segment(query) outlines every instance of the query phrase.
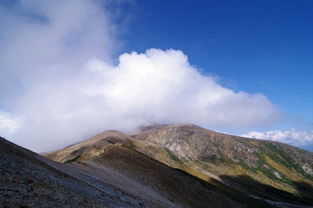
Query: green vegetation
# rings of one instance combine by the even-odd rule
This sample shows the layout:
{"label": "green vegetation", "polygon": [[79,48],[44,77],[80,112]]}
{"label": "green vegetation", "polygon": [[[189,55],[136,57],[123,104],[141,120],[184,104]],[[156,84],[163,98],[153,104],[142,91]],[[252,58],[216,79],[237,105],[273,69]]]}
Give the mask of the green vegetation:
{"label": "green vegetation", "polygon": [[239,162],[235,163],[238,164],[244,169],[247,170],[254,172],[255,170],[255,168],[253,168],[247,165],[243,159],[240,159]]}
{"label": "green vegetation", "polygon": [[277,146],[270,143],[268,143],[267,146],[271,149],[273,153],[272,154],[268,154],[270,158],[277,162],[281,164],[290,169],[292,169],[291,168],[295,170],[299,173],[303,175],[304,177],[309,178],[311,179],[312,177],[306,173],[304,171],[293,159],[278,147]]}
{"label": "green vegetation", "polygon": [[170,150],[168,148],[164,148],[168,155],[171,159],[177,162],[181,162],[179,158]]}
{"label": "green vegetation", "polygon": [[82,155],[79,155],[75,157],[67,160],[63,163],[69,163],[74,162],[78,159],[80,159],[78,158]]}
{"label": "green vegetation", "polygon": [[74,151],[69,155],[74,156],[80,155],[79,156],[88,148],[88,146],[84,146],[82,147],[81,147],[78,149]]}
{"label": "green vegetation", "polygon": [[70,157],[70,159],[68,159],[65,161],[63,162],[66,163],[70,163],[76,161],[81,155],[88,147],[89,146],[85,146],[81,147],[78,149],[74,151],[69,155]]}
{"label": "green vegetation", "polygon": [[[255,153],[255,157],[256,156],[258,157],[257,166],[257,167],[252,170],[255,172],[259,171],[261,172],[267,177],[273,180],[273,181],[277,181],[280,180],[280,179],[276,177],[273,173],[273,169],[271,169],[271,165],[268,164],[265,159],[263,155],[259,153]],[[264,165],[268,165],[269,168],[268,168]]]}

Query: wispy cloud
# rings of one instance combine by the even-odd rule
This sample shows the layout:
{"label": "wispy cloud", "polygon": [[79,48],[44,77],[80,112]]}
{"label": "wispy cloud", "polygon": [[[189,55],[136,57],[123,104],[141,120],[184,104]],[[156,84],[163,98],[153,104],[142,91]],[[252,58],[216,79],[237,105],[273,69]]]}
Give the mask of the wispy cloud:
{"label": "wispy cloud", "polygon": [[252,138],[269,140],[276,141],[293,145],[298,146],[312,145],[313,143],[313,131],[302,131],[294,129],[290,129],[290,130],[283,131],[279,130],[275,130],[263,132],[252,131],[247,134],[242,135],[242,136]]}
{"label": "wispy cloud", "polygon": [[111,29],[117,27],[110,21],[110,16],[103,5],[98,5],[99,1],[75,0],[66,1],[22,1],[13,8],[14,12],[8,8],[2,7],[0,13],[3,26],[1,30],[0,43],[4,45],[0,49],[0,68],[1,72],[0,89],[10,89],[10,91],[0,91],[0,95],[6,108],[5,118],[10,118],[17,126],[10,132],[5,128],[0,129],[2,133],[8,135],[14,142],[37,151],[51,150],[87,137],[107,129],[118,129],[126,131],[132,130],[138,126],[154,123],[165,123],[188,122],[211,128],[245,128],[269,124],[279,119],[280,113],[267,97],[261,94],[251,94],[243,91],[237,92],[221,86],[215,78],[203,75],[193,66],[189,64],[187,56],[180,50],[168,50],[150,49],[140,54],[135,52],[122,54],[117,64],[112,64],[111,60],[116,42]]}

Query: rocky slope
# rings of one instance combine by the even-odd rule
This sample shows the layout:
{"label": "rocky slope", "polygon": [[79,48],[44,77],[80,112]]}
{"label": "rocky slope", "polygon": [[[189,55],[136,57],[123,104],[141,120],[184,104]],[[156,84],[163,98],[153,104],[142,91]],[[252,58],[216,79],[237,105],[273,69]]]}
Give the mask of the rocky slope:
{"label": "rocky slope", "polygon": [[[109,144],[122,144],[129,149],[134,150],[149,156],[173,168],[179,169],[192,175],[204,181],[218,189],[228,193],[235,189],[243,196],[249,196],[266,201],[281,207],[292,206],[300,207],[303,206],[312,206],[313,192],[313,153],[288,145],[280,143],[239,137],[219,133],[207,130],[193,125],[185,124],[178,125],[161,125],[145,127],[139,132],[133,135],[126,135],[116,132],[105,132],[91,139],[81,143],[47,155],[51,159],[61,162],[66,162],[78,159],[79,162],[88,161],[90,153],[98,154],[100,149],[96,149],[90,145],[102,142]],[[238,197],[234,197],[239,201]]]}
{"label": "rocky slope", "polygon": [[[94,179],[84,180],[80,177],[75,176],[76,171],[71,170],[62,164],[48,160],[37,154],[15,145],[0,137],[0,207],[6,208],[51,207],[123,207],[142,207],[139,199],[99,180]],[[97,183],[99,185],[93,185]]]}
{"label": "rocky slope", "polygon": [[212,177],[230,186],[244,191],[248,194],[271,200],[303,204],[312,204],[313,194],[313,153],[288,145],[276,142],[251,139],[223,134],[211,131],[192,125],[172,125],[168,126],[160,126],[152,127],[132,136],[140,141],[152,143],[165,148],[173,161],[168,161],[165,157],[153,156],[159,154],[150,150],[146,153],[174,167],[175,166],[208,181]]}

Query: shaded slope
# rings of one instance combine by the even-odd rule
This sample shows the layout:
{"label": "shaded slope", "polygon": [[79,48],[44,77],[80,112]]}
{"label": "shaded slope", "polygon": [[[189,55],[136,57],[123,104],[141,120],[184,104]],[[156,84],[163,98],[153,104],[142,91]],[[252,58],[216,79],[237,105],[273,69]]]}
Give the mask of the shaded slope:
{"label": "shaded slope", "polygon": [[72,176],[70,171],[62,165],[48,160],[32,152],[11,143],[0,137],[0,188],[0,207],[84,207],[139,207],[140,201],[128,194],[124,193],[113,187],[104,184],[105,190],[92,185]]}

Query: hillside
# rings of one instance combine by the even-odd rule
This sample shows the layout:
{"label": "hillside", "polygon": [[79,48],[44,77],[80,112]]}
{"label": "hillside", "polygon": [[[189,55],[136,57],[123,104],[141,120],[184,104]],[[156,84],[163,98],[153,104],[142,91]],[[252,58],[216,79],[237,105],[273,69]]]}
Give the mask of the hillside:
{"label": "hillside", "polygon": [[[224,185],[217,181],[214,182],[217,184],[207,183],[181,170],[172,168],[134,149],[140,146],[136,139],[116,131],[107,131],[83,142],[71,146],[59,151],[47,154],[46,157],[68,164],[74,164],[85,167],[88,173],[92,175],[96,173],[101,174],[102,180],[108,180],[113,184],[118,184],[125,189],[133,194],[146,195],[144,198],[162,199],[169,203],[165,205],[161,205],[161,207],[248,207],[258,204],[256,207],[269,207],[266,204],[252,198],[244,199],[238,194],[229,194],[235,190],[230,189],[228,190]],[[115,171],[117,178],[113,179],[108,179],[106,171],[109,169]],[[139,143],[144,146],[144,142]]]}
{"label": "hillside", "polygon": [[152,158],[133,149],[131,137],[115,131],[108,131],[84,142],[68,147],[63,150],[47,155],[52,158],[61,157],[64,163],[56,163],[37,154],[13,144],[2,138],[0,142],[0,166],[1,170],[0,207],[115,207],[123,207],[127,208],[140,207],[217,207],[270,207],[265,203],[249,197],[245,199],[237,194],[231,194],[231,189],[225,191],[222,184],[216,181],[216,185],[207,183],[178,169],[174,169]]}
{"label": "hillside", "polygon": [[122,191],[121,190],[95,179],[84,180],[80,177],[75,176],[73,169],[70,169],[62,164],[48,160],[35,153],[20,147],[0,137],[0,200],[0,207],[6,208],[17,207],[21,208],[36,207],[103,207],[108,207],[112,208],[123,207],[127,207],[131,208],[140,207],[141,201],[133,196]]}
{"label": "hillside", "polygon": [[292,203],[311,204],[313,197],[313,153],[288,145],[276,142],[252,139],[228,135],[211,131],[192,125],[184,125],[156,126],[132,136],[138,140],[151,143],[164,147],[173,161],[163,159],[151,150],[145,152],[151,156],[177,167],[208,181],[212,177],[234,188],[244,191],[248,194],[275,201],[283,201]]}
{"label": "hillside", "polygon": [[232,136],[211,131],[190,124],[179,124],[177,125],[161,125],[145,127],[135,134],[127,135],[117,131],[106,131],[89,139],[42,156],[16,145],[0,137],[0,197],[0,207],[123,207],[127,208],[140,207],[164,207],[169,208],[184,207],[188,208],[201,207],[223,208],[270,207],[303,208],[313,207],[313,153],[288,145],[279,143]]}
{"label": "hillside", "polygon": [[[105,132],[83,142],[53,153],[46,155],[47,157],[60,162],[70,163],[74,162],[86,165],[90,161],[92,161],[104,154],[106,159],[95,160],[98,162],[104,160],[106,167],[118,163],[112,162],[114,158],[107,159],[108,155],[105,152],[107,147],[118,145],[131,151],[139,152],[173,168],[179,169],[200,179],[229,197],[233,197],[235,201],[241,200],[239,196],[232,195],[232,193],[237,192],[244,198],[249,196],[262,200],[280,207],[294,206],[292,207],[312,206],[313,192],[313,153],[288,145],[275,142],[245,138],[223,134],[211,131],[192,125],[180,124],[182,125],[160,125],[143,128],[138,133],[131,135],[127,135],[114,131]],[[129,168],[139,166],[133,162],[137,160],[130,160],[123,165],[128,165],[127,170],[133,172],[140,171],[136,168]],[[166,193],[170,200],[178,200],[171,196],[173,195],[172,190]],[[142,182],[145,181],[144,177],[135,180]],[[136,174],[138,177],[143,176],[142,171]],[[152,179],[147,175],[147,182]],[[118,168],[120,172],[124,166]]]}

